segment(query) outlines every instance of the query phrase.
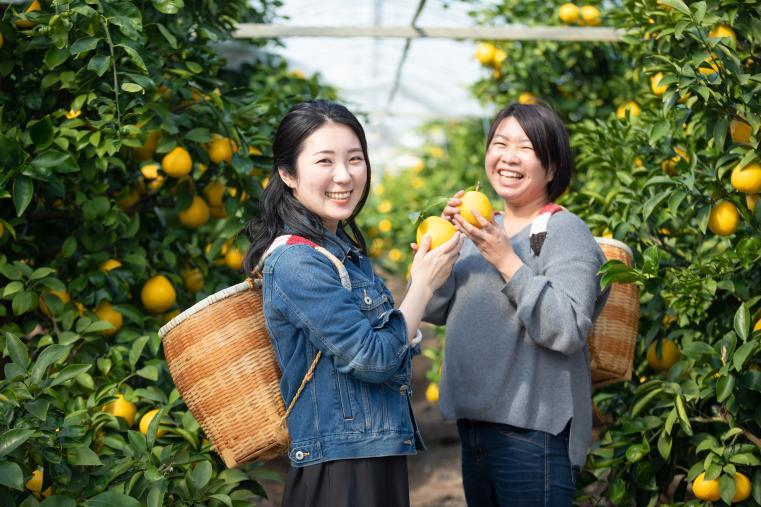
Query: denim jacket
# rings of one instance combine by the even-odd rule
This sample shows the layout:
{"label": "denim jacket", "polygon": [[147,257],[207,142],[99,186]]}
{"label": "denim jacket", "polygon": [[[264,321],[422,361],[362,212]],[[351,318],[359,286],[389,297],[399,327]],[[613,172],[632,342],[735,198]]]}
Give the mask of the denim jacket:
{"label": "denim jacket", "polygon": [[312,379],[306,384],[287,421],[290,438],[289,458],[292,466],[299,467],[331,460],[415,454],[416,450],[424,448],[411,410],[411,357],[420,347],[408,345],[406,322],[401,312],[393,307],[392,295],[380,278],[374,275],[370,261],[339,231],[340,238],[326,230],[324,247],[344,263],[351,280],[351,292],[342,286],[337,271],[328,258],[309,245],[295,244],[277,247],[266,259],[262,270],[263,276],[264,315],[282,374],[280,388],[286,407],[290,404],[318,350],[323,354],[317,365]]}

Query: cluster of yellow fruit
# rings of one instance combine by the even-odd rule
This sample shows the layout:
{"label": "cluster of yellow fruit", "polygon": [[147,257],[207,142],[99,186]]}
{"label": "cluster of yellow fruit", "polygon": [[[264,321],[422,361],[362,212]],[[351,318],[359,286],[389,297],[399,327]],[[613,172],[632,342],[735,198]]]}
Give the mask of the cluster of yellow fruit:
{"label": "cluster of yellow fruit", "polygon": [[600,11],[596,6],[586,5],[579,7],[569,2],[562,5],[558,8],[558,18],[564,23],[569,25],[578,24],[582,26],[599,26],[602,22],[602,16]]}
{"label": "cluster of yellow fruit", "polygon": [[[103,406],[102,410],[116,417],[122,418],[126,422],[128,429],[134,425],[137,409],[135,404],[125,399],[124,394],[118,394],[117,399]],[[147,436],[149,425],[159,411],[159,408],[155,408],[146,412],[141,418],[139,422],[139,431]],[[157,437],[161,437],[167,433],[166,429],[162,427],[157,430]]]}
{"label": "cluster of yellow fruit", "polygon": [[[700,500],[713,502],[721,500],[720,488],[719,481],[715,479],[705,480],[705,473],[702,473],[694,479],[692,486],[693,494]],[[748,477],[740,472],[736,472],[734,477],[735,483],[735,494],[731,503],[738,503],[744,501],[750,496],[752,488],[751,483]]]}
{"label": "cluster of yellow fruit", "polygon": [[[431,216],[422,221],[416,232],[416,243],[420,245],[424,235],[428,234],[431,238],[430,250],[433,250],[448,240],[455,234],[456,230],[455,226],[447,220],[438,216]],[[488,221],[492,219],[494,212],[491,203],[486,195],[478,191],[467,191],[460,199],[461,203],[458,207],[460,215],[469,223],[474,226],[480,228],[480,225],[472,210],[476,210],[482,217]]]}
{"label": "cluster of yellow fruit", "polygon": [[483,42],[477,45],[475,53],[475,58],[482,64],[480,65],[493,67],[493,77],[498,78],[502,75],[501,74],[499,69],[502,63],[507,58],[507,54],[505,50],[496,47],[493,43]]}
{"label": "cluster of yellow fruit", "polygon": [[[753,212],[755,208],[761,188],[761,165],[757,160],[743,167],[737,165],[732,171],[730,180],[733,188],[739,192],[745,194],[746,203],[749,210]],[[723,236],[730,235],[737,231],[740,221],[740,214],[736,206],[731,201],[721,200],[712,208],[709,218],[708,227],[713,233]],[[736,133],[744,129],[738,120],[734,120],[733,139],[736,137]]]}

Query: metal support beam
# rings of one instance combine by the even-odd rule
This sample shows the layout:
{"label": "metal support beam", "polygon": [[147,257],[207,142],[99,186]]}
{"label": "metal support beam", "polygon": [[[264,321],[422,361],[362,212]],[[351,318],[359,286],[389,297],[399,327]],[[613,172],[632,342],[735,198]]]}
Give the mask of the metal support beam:
{"label": "metal support beam", "polygon": [[291,26],[264,24],[241,23],[237,27],[234,37],[239,38],[323,37],[345,38],[350,37],[393,38],[415,39],[420,38],[468,39],[485,40],[524,40],[587,41],[603,41],[618,42],[624,34],[623,30],[604,27],[577,27],[512,25],[500,27],[424,27],[402,26]]}

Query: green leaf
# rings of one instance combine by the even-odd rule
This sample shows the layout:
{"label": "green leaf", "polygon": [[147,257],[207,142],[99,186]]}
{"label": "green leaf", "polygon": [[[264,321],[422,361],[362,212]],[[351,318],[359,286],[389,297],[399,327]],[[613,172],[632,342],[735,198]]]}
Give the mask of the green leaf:
{"label": "green leaf", "polygon": [[47,149],[52,144],[54,137],[54,129],[53,124],[49,116],[45,116],[45,117],[29,125],[29,135],[37,150],[41,151]]}
{"label": "green leaf", "polygon": [[1,485],[14,489],[22,491],[24,488],[23,473],[19,465],[13,462],[3,461],[0,464],[0,485]]}
{"label": "green leaf", "polygon": [[158,380],[159,372],[158,367],[151,365],[147,365],[136,372],[136,374],[144,378],[154,381]]}
{"label": "green leaf", "polygon": [[84,504],[85,507],[141,507],[140,502],[136,499],[126,495],[113,491],[107,491],[85,501]]}
{"label": "green leaf", "polygon": [[195,62],[191,61],[185,61],[185,65],[191,72],[195,74],[199,74],[203,72],[204,70],[202,66]]}
{"label": "green leaf", "polygon": [[229,496],[225,494],[213,494],[208,496],[210,497],[208,498],[212,498],[217,500],[223,503],[229,507],[233,507],[232,501],[230,497],[231,496]]}
{"label": "green leaf", "polygon": [[32,166],[40,169],[44,169],[48,168],[53,170],[58,173],[71,173],[79,171],[79,167],[77,163],[71,155],[71,154],[55,150],[48,150],[37,156],[31,163]]}
{"label": "green leaf", "polygon": [[167,14],[175,14],[179,12],[184,6],[183,0],[152,0],[153,6],[160,12]]}
{"label": "green leaf", "polygon": [[38,384],[47,370],[49,366],[64,358],[69,354],[71,347],[57,344],[53,344],[46,347],[39,355],[31,371],[31,380],[32,384]]}
{"label": "green leaf", "polygon": [[671,452],[672,444],[672,437],[664,431],[660,435],[657,444],[658,451],[661,456],[664,460],[668,460]]}
{"label": "green leaf", "polygon": [[24,408],[31,414],[38,419],[42,421],[46,420],[48,409],[50,404],[49,400],[39,399],[37,400],[31,401],[24,404]]}
{"label": "green leaf", "polygon": [[0,437],[0,456],[6,456],[28,440],[32,436],[35,434],[35,430],[17,428],[11,429],[3,433]]}
{"label": "green leaf", "polygon": [[130,58],[135,65],[141,70],[147,74],[147,69],[143,60],[139,53],[133,48],[127,45],[122,44],[118,44],[117,47],[123,48]]}
{"label": "green leaf", "polygon": [[716,391],[717,401],[720,403],[724,402],[733,392],[735,384],[735,378],[731,373],[729,375],[721,377],[717,382],[716,387]]}
{"label": "green leaf", "polygon": [[36,281],[55,273],[56,271],[55,269],[48,267],[42,267],[34,270],[30,276],[28,281]]}
{"label": "green leaf", "polygon": [[721,498],[727,505],[730,505],[734,496],[736,492],[736,487],[734,478],[726,474],[722,474],[719,478],[719,483]]}
{"label": "green leaf", "polygon": [[71,364],[62,369],[57,375],[51,383],[49,387],[53,387],[59,385],[68,380],[77,376],[81,373],[88,371],[92,366],[87,364]]}
{"label": "green leaf", "polygon": [[69,464],[77,466],[90,466],[103,465],[97,454],[87,446],[80,445],[74,447],[68,448],[67,459]]}
{"label": "green leaf", "polygon": [[[177,49],[178,45],[177,44],[177,40],[165,26],[160,23],[155,24],[159,30],[164,37],[173,49]],[[155,1],[154,4],[155,7]]]}
{"label": "green leaf", "polygon": [[7,298],[17,293],[25,288],[25,284],[20,281],[12,281],[5,286],[3,290],[2,297]]}
{"label": "green leaf", "polygon": [[150,337],[147,334],[136,339],[133,343],[129,353],[129,362],[132,369],[134,368],[140,358],[145,345],[148,341]]}
{"label": "green leaf", "polygon": [[741,371],[744,364],[748,357],[749,357],[756,347],[757,343],[756,341],[752,341],[744,344],[737,349],[734,354],[733,359],[733,365],[736,371]]}
{"label": "green leaf", "polygon": [[69,56],[69,51],[67,47],[59,48],[52,46],[47,50],[44,59],[45,63],[50,70],[52,70],[67,60]]}
{"label": "green leaf", "polygon": [[658,388],[649,392],[641,398],[633,405],[632,410],[632,416],[636,417],[639,412],[644,409],[647,404],[656,396],[662,393],[665,390],[662,388]]}
{"label": "green leaf", "polygon": [[189,478],[197,490],[201,489],[210,481],[212,474],[212,464],[208,461],[203,461],[198,463],[191,473]]}
{"label": "green leaf", "polygon": [[26,346],[19,338],[10,332],[6,332],[5,335],[6,339],[5,344],[9,355],[12,361],[24,369],[28,368],[29,362],[29,358]]}
{"label": "green leaf", "polygon": [[111,65],[111,55],[101,55],[95,54],[90,60],[86,69],[94,71],[99,77],[102,77]]}
{"label": "green leaf", "polygon": [[661,4],[667,5],[676,9],[684,14],[689,15],[690,13],[689,7],[681,0],[658,0],[658,3]]}
{"label": "green leaf", "polygon": [[96,48],[98,44],[101,39],[96,37],[83,37],[76,41],[72,44],[69,50],[71,55],[74,56],[90,51]]}
{"label": "green leaf", "polygon": [[76,501],[72,498],[61,495],[53,495],[42,501],[39,507],[76,507]]}
{"label": "green leaf", "polygon": [[13,199],[18,218],[22,215],[32,199],[34,191],[34,186],[32,180],[26,176],[21,175],[15,178],[13,186]]}
{"label": "green leaf", "polygon": [[211,141],[211,134],[208,128],[196,128],[185,134],[185,138],[191,141],[199,143],[205,143]]}
{"label": "green leaf", "polygon": [[147,507],[160,507],[163,505],[163,501],[165,494],[165,488],[161,483],[153,484],[148,494],[147,501]]}
{"label": "green leaf", "polygon": [[14,295],[11,306],[15,315],[22,315],[34,309],[37,304],[37,299],[35,293],[28,291],[22,291]]}
{"label": "green leaf", "polygon": [[137,93],[142,92],[145,90],[141,86],[135,83],[125,82],[127,83],[122,83],[121,88],[124,91],[130,93]]}
{"label": "green leaf", "polygon": [[734,329],[738,336],[745,342],[750,334],[751,319],[749,310],[746,304],[743,302],[736,312],[734,318]]}

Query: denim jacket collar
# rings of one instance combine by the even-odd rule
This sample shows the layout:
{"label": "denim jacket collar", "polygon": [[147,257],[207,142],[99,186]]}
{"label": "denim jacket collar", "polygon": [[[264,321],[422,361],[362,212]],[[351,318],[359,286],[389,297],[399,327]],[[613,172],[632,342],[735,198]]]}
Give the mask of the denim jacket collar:
{"label": "denim jacket collar", "polygon": [[[356,260],[360,259],[360,249],[354,246],[346,233],[339,227],[336,235],[327,229],[323,228],[324,242],[323,247],[343,262],[348,258]],[[294,230],[286,226],[284,234],[294,234]]]}

